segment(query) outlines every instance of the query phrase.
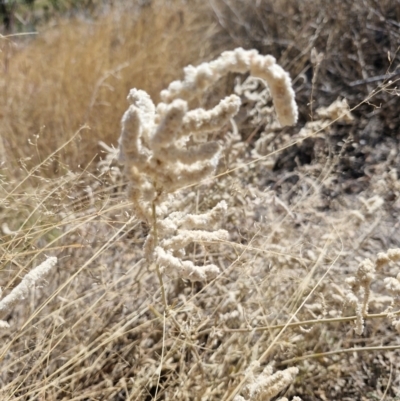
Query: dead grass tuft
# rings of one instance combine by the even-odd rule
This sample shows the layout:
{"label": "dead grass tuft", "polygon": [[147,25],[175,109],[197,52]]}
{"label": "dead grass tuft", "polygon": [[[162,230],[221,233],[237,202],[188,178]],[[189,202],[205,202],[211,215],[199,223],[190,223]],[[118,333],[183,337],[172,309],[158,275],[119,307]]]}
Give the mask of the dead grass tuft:
{"label": "dead grass tuft", "polygon": [[[210,9],[196,3],[151,1],[141,7],[115,8],[93,20],[74,19],[58,21],[27,42],[15,37],[0,37],[2,54],[0,148],[3,163],[0,178],[0,282],[5,298],[34,267],[51,255],[59,258],[53,274],[2,318],[11,328],[0,332],[0,399],[5,401],[50,400],[86,401],[179,400],[225,401],[274,397],[279,399],[328,400],[398,399],[400,395],[400,379],[394,372],[399,362],[399,231],[400,196],[398,128],[396,92],[388,82],[369,80],[388,68],[387,49],[397,67],[394,24],[397,10],[389,1],[334,2],[337,20],[326,3],[315,1],[213,1],[212,10],[221,27],[209,23]],[[294,78],[303,123],[291,129],[279,129],[266,88],[232,76],[205,95],[198,104],[211,104],[232,83],[244,103],[235,123],[225,129],[226,147],[214,178],[181,190],[178,210],[199,215],[222,201],[228,205],[223,226],[230,238],[213,244],[190,244],[184,258],[199,266],[210,262],[221,270],[216,279],[202,283],[165,276],[163,295],[155,269],[144,260],[143,247],[150,228],[138,221],[127,198],[122,169],[109,145],[116,144],[129,88],[145,89],[155,100],[172,79],[182,79],[181,66],[213,58],[220,48],[228,49],[240,45],[276,55]],[[166,315],[163,298],[169,307]]]}
{"label": "dead grass tuft", "polygon": [[[1,133],[3,149],[3,160],[7,160],[7,164],[15,166],[21,158],[32,157],[27,164],[30,168],[65,143],[77,129],[86,124],[90,126],[90,132],[82,133],[69,147],[58,153],[57,160],[74,170],[87,165],[99,150],[97,143],[100,139],[109,144],[114,144],[119,134],[119,120],[126,107],[125,94],[133,87],[141,87],[154,97],[173,79],[181,68],[191,62],[197,62],[208,53],[208,37],[213,30],[198,7],[199,13],[193,13],[182,3],[176,1],[170,3],[154,2],[146,6],[131,5],[115,6],[95,20],[85,20],[78,17],[67,20],[59,20],[56,24],[41,31],[27,43],[17,37],[2,38],[0,43],[2,51],[1,105],[2,115]],[[52,174],[59,174],[61,169],[60,163],[52,166]]]}

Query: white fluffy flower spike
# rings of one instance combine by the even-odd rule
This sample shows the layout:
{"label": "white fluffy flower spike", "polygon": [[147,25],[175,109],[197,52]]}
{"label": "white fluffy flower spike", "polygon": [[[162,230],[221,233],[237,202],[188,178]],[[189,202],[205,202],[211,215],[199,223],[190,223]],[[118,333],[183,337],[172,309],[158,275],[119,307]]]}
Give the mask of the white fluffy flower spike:
{"label": "white fluffy flower spike", "polygon": [[[3,315],[8,312],[19,302],[24,300],[28,295],[30,291],[36,284],[49,274],[57,262],[57,257],[49,257],[48,259],[25,275],[21,282],[5,297],[0,301],[0,314]],[[0,320],[0,328],[8,328],[9,326],[7,322]]]}
{"label": "white fluffy flower spike", "polygon": [[298,112],[289,75],[278,65],[272,56],[262,56],[255,50],[246,50],[240,48],[222,53],[216,60],[202,64],[197,67],[189,66],[184,69],[184,80],[172,82],[167,89],[161,92],[162,102],[155,106],[148,94],[142,90],[132,89],[127,97],[130,104],[122,119],[122,131],[119,141],[120,161],[124,163],[127,177],[129,181],[130,195],[137,217],[152,226],[144,247],[148,261],[156,263],[159,275],[163,272],[167,274],[179,273],[180,277],[195,281],[209,280],[215,277],[219,271],[218,267],[212,264],[197,266],[191,262],[182,260],[187,246],[195,241],[203,243],[228,240],[228,233],[215,227],[221,223],[227,207],[226,202],[221,202],[210,211],[200,215],[183,216],[178,213],[172,213],[162,221],[158,215],[163,201],[167,199],[168,195],[183,187],[198,183],[214,173],[218,163],[221,146],[217,141],[208,141],[209,135],[217,132],[238,113],[241,103],[240,98],[235,95],[226,96],[214,108],[207,110],[201,108],[189,110],[188,102],[202,93],[210,87],[220,78],[230,72],[247,73],[266,81],[270,89],[279,120],[282,125],[291,125],[297,122]]}

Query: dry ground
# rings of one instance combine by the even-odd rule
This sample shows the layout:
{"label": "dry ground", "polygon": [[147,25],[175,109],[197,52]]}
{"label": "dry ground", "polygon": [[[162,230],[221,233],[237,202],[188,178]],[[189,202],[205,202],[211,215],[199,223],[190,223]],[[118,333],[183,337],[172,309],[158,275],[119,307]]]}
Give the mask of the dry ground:
{"label": "dry ground", "polygon": [[[51,255],[59,258],[56,272],[46,284],[3,318],[13,327],[1,332],[0,375],[2,400],[227,400],[241,381],[250,362],[260,358],[263,365],[273,363],[275,371],[298,366],[298,377],[279,397],[299,396],[304,400],[400,400],[398,333],[388,312],[399,310],[399,300],[385,288],[384,278],[397,276],[400,264],[391,262],[373,279],[371,300],[362,335],[355,334],[355,308],[345,300],[349,288],[344,279],[354,276],[361,261],[400,246],[399,221],[400,203],[398,65],[400,6],[398,1],[274,1],[161,2],[153,1],[109,5],[106,1],[95,15],[79,14],[69,18],[55,17],[42,25],[37,35],[1,37],[0,123],[2,258],[0,281],[5,294],[20,281],[23,274]],[[157,102],[160,90],[179,77],[186,64],[196,64],[238,46],[257,49],[263,54],[273,54],[292,77],[301,114],[297,127],[277,129],[274,118],[243,94],[243,108],[237,119],[241,139],[225,152],[217,178],[182,192],[184,211],[204,211],[223,198],[230,205],[224,226],[231,233],[229,242],[187,249],[189,260],[210,259],[221,268],[223,274],[205,286],[164,277],[172,317],[164,318],[159,285],[155,272],[142,259],[142,246],[149,228],[137,220],[127,198],[120,166],[112,158],[114,152],[98,142],[116,146],[127,93],[133,86],[147,91]],[[328,127],[318,131],[318,109],[339,99],[346,98],[352,110],[353,120],[327,118]],[[225,94],[233,92],[237,77],[230,76],[199,101],[208,106]]]}

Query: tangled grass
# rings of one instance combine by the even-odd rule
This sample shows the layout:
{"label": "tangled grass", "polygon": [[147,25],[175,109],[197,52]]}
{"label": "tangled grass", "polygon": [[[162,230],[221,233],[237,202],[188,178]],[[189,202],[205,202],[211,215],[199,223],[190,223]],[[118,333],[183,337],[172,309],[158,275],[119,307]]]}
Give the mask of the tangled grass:
{"label": "tangled grass", "polygon": [[[152,2],[130,14],[128,8],[116,8],[90,22],[74,19],[49,27],[28,43],[11,37],[1,39],[3,61],[1,122],[1,280],[4,300],[25,276],[48,257],[59,258],[51,273],[1,317],[11,328],[1,331],[0,374],[2,400],[238,400],[276,399],[329,400],[396,399],[400,398],[398,334],[399,295],[397,250],[400,246],[397,217],[399,212],[398,139],[393,132],[384,132],[378,142],[374,131],[389,124],[396,97],[396,81],[366,82],[374,91],[347,94],[348,105],[324,84],[332,72],[327,62],[328,49],[322,61],[311,49],[325,34],[318,27],[327,12],[307,1],[301,10],[290,2],[258,2],[259,12],[270,9],[276,14],[276,28],[287,17],[295,27],[305,21],[305,11],[322,14],[313,21],[320,36],[309,36],[306,27],[298,38],[313,45],[299,44],[301,55],[280,60],[292,77],[300,110],[300,123],[292,129],[279,127],[268,89],[260,82],[243,75],[226,77],[189,106],[211,108],[232,88],[243,104],[234,120],[210,138],[223,146],[214,176],[181,189],[174,207],[184,215],[202,215],[224,201],[227,206],[222,223],[230,238],[187,244],[184,259],[196,266],[213,265],[220,270],[215,279],[198,282],[164,274],[161,287],[155,264],[148,263],[143,247],[151,232],[151,222],[140,221],[126,193],[126,180],[113,148],[120,131],[119,122],[127,106],[125,98],[132,86],[145,90],[158,102],[159,92],[173,80],[182,78],[181,67],[192,62],[193,66],[241,43],[249,32],[210,24],[213,14],[205,7],[194,10],[178,2]],[[394,20],[385,1],[378,6],[370,2],[354,2],[354,9],[366,7],[372,26],[374,12]],[[249,2],[211,2],[220,24],[223,14]],[[304,66],[319,62],[319,73],[299,87]],[[373,76],[367,67],[351,80],[367,80]],[[234,15],[254,18],[255,6]],[[355,74],[341,49],[342,68]],[[367,131],[365,120],[373,118],[381,124]],[[341,34],[342,18],[333,34]],[[284,32],[280,32],[280,46],[285,46]],[[308,104],[313,89],[313,112]],[[240,27],[255,26],[240,20]],[[277,57],[284,52],[268,49]],[[382,101],[380,110],[372,106]],[[387,57],[385,48],[380,57]]]}

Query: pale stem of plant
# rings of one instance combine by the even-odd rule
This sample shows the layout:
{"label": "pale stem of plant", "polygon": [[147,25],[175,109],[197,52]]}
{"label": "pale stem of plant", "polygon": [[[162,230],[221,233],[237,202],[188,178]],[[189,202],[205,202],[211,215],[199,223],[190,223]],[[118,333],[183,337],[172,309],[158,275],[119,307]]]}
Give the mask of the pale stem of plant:
{"label": "pale stem of plant", "polygon": [[[168,306],[162,275],[158,263],[155,263],[156,270],[160,285],[162,299],[164,306],[165,313],[168,317]],[[152,203],[153,230],[154,234],[154,248],[156,248],[158,244],[157,220],[156,213],[156,206],[154,200]]]}
{"label": "pale stem of plant", "polygon": [[363,352],[381,351],[391,351],[400,349],[400,345],[394,345],[392,346],[380,346],[362,347],[343,349],[314,354],[306,355],[282,361],[277,364],[280,365],[286,365],[291,364],[302,361],[308,359],[317,358],[321,358],[333,355],[341,354],[346,353]]}
{"label": "pale stem of plant", "polygon": [[[349,322],[353,322],[357,320],[357,316],[345,316],[347,317],[342,317],[323,319],[318,319],[302,321],[287,324],[280,324],[267,326],[263,326],[248,328],[231,329],[225,328],[219,329],[225,333],[245,333],[265,331],[272,330],[287,328],[293,328],[297,327],[321,324],[338,323]],[[400,316],[400,309],[394,312],[374,314],[367,314],[363,315],[364,320],[380,319],[385,318],[389,316]],[[197,335],[199,336],[207,334],[213,331],[211,329],[207,329],[200,331]]]}
{"label": "pale stem of plant", "polygon": [[156,388],[155,395],[154,399],[157,399],[157,396],[160,384],[160,381],[162,369],[164,358],[165,343],[166,333],[166,311],[164,311],[163,316],[163,329],[162,348],[161,357],[159,369],[158,374],[158,376]]}
{"label": "pale stem of plant", "polygon": [[362,311],[362,315],[364,316],[367,314],[368,310],[368,305],[370,294],[370,290],[369,286],[368,286],[364,288],[364,297]]}

